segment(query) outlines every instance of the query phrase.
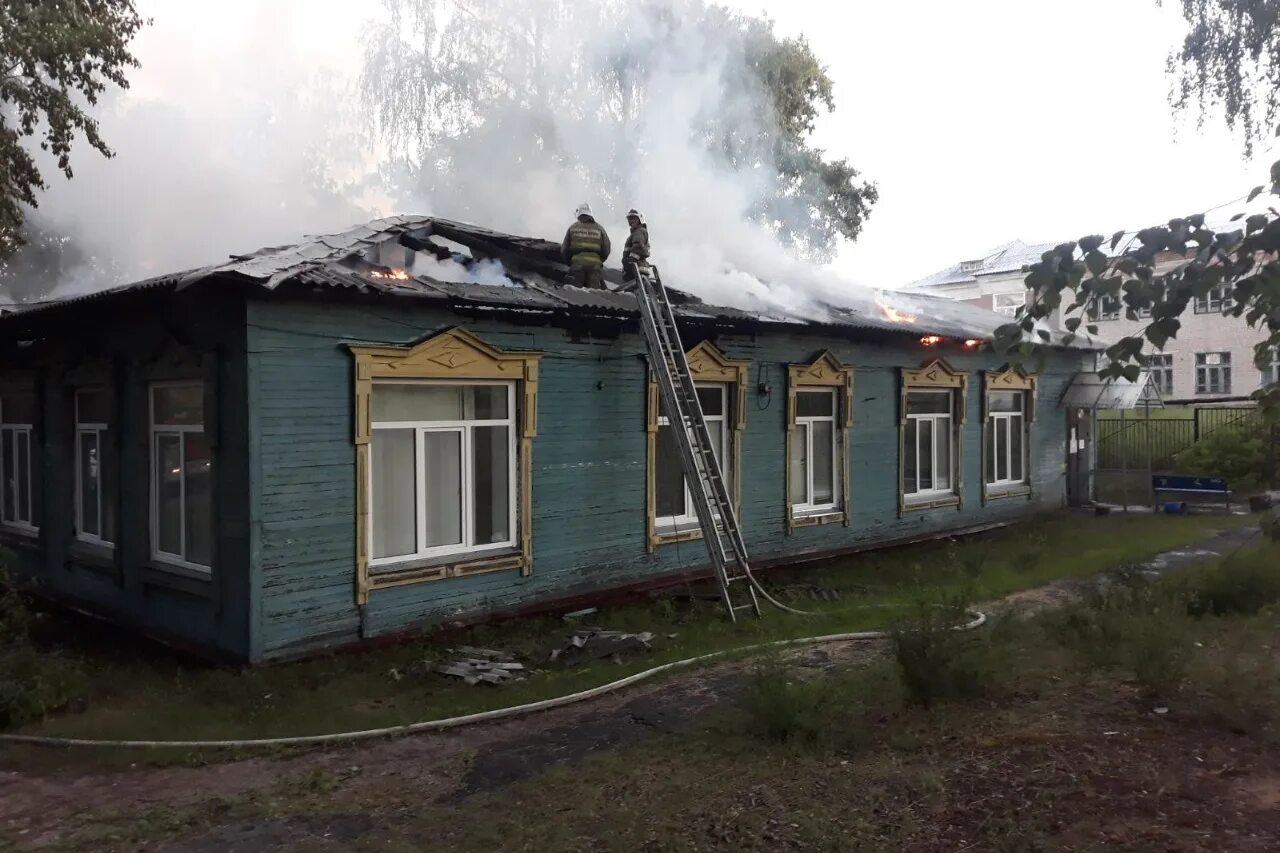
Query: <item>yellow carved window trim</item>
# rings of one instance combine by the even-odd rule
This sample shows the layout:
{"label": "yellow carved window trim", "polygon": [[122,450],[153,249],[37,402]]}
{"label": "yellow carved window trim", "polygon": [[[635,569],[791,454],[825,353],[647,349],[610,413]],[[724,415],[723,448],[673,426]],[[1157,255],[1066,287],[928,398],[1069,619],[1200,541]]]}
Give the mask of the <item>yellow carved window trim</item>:
{"label": "yellow carved window trim", "polygon": [[[352,346],[355,382],[354,442],[357,453],[356,489],[357,521],[357,603],[366,604],[371,590],[496,571],[518,569],[526,576],[532,573],[532,443],[537,431],[538,370],[542,353],[498,350],[464,329],[452,328],[412,346]],[[519,553],[480,558],[464,556],[456,563],[371,575],[369,569],[369,444],[372,427],[371,401],[374,381],[387,379],[502,380],[515,382],[519,401],[517,467],[519,479],[518,499]]]}
{"label": "yellow carved window trim", "polygon": [[[1021,367],[1006,367],[998,371],[987,371],[984,377],[982,424],[982,499],[984,504],[992,500],[1015,498],[1030,499],[1032,494],[1031,453],[1032,426],[1036,417],[1036,400],[1037,380],[1035,376],[1027,374]],[[1025,391],[1025,419],[1023,440],[1025,456],[1025,485],[1021,488],[1014,486],[992,487],[987,481],[987,471],[991,423],[990,414],[990,396],[993,391]]]}
{"label": "yellow carved window trim", "polygon": [[[897,487],[899,498],[899,514],[951,506],[963,508],[964,479],[963,474],[963,429],[967,420],[968,401],[967,397],[968,375],[951,367],[944,359],[938,358],[928,361],[918,368],[901,368],[899,403],[899,465]],[[952,444],[954,475],[954,494],[932,500],[908,502],[903,487],[905,472],[905,439],[907,423],[907,404],[909,392],[913,390],[935,390],[948,389],[955,391],[955,408],[952,419]]]}
{"label": "yellow carved window trim", "polygon": [[[728,427],[729,453],[734,504],[737,510],[741,511],[741,438],[746,419],[747,387],[751,362],[730,359],[712,343],[704,341],[686,351],[686,357],[694,383],[723,384],[728,386],[726,421]],[[671,533],[659,533],[657,529],[656,504],[656,460],[660,405],[660,393],[651,369],[647,390],[646,420],[647,446],[646,483],[646,541],[649,552],[654,552],[659,545],[702,539],[701,529],[695,529]]]}
{"label": "yellow carved window trim", "polygon": [[[822,351],[808,364],[789,365],[788,370],[787,422],[785,454],[786,464],[786,511],[788,532],[797,527],[812,526],[839,521],[848,527],[851,518],[850,447],[850,436],[853,423],[853,406],[854,368],[843,365],[837,357],[829,351]],[[797,517],[794,512],[794,497],[791,486],[790,463],[793,443],[796,439],[798,431],[796,412],[797,392],[806,388],[830,388],[836,390],[839,428],[837,433],[841,463],[841,501],[837,510],[827,514]]]}

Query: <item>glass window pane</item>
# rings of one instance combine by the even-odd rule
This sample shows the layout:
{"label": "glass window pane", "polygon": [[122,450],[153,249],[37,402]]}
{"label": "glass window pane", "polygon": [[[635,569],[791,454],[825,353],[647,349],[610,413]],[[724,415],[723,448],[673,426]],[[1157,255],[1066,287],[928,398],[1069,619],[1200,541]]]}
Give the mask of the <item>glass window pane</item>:
{"label": "glass window pane", "polygon": [[941,490],[949,489],[951,485],[951,444],[952,438],[949,418],[939,418],[933,423],[934,433],[934,443],[936,450],[936,460],[934,470],[934,488]]}
{"label": "glass window pane", "polygon": [[834,459],[834,440],[833,425],[831,421],[816,421],[812,423],[813,473],[813,504],[829,504],[835,501]]}
{"label": "glass window pane", "polygon": [[696,389],[699,402],[705,416],[721,416],[725,414],[724,398],[725,396],[723,387],[701,387]]}
{"label": "glass window pane", "polygon": [[116,520],[117,481],[117,457],[114,432],[109,429],[100,432],[98,445],[99,465],[99,497],[101,509],[101,530],[99,536],[106,541],[115,542]]}
{"label": "glass window pane", "polygon": [[907,410],[908,414],[949,414],[951,410],[951,392],[908,392]]}
{"label": "glass window pane", "polygon": [[933,445],[934,421],[925,419],[918,421],[918,425],[920,437],[919,452],[919,484],[920,490],[928,490],[935,487],[934,478],[934,456]]}
{"label": "glass window pane", "polygon": [[423,499],[423,512],[425,520],[425,548],[461,544],[463,540],[462,531],[462,432],[423,432],[423,448],[425,483]]}
{"label": "glass window pane", "polygon": [[1021,482],[1025,480],[1024,465],[1024,420],[1020,415],[1009,420],[1010,432],[1009,438],[1010,446],[1010,479]]}
{"label": "glass window pane", "polygon": [[995,442],[996,478],[999,482],[1008,479],[1008,455],[1009,443],[1007,434],[1009,423],[1008,418],[1000,418],[995,420]]}
{"label": "glass window pane", "polygon": [[493,420],[506,419],[508,415],[508,399],[509,385],[480,385],[467,388],[470,405],[471,418],[481,420]]}
{"label": "glass window pane", "polygon": [[178,386],[162,386],[153,388],[153,425],[190,425],[199,426],[203,424],[203,411],[204,395],[203,386],[199,384]]}
{"label": "glass window pane", "polygon": [[801,424],[793,431],[790,443],[789,471],[791,498],[794,504],[809,504],[808,485],[808,452],[807,448],[808,424]]}
{"label": "glass window pane", "polygon": [[211,449],[204,433],[184,433],[185,515],[185,560],[203,566],[212,566],[213,543],[212,504],[213,494]]}
{"label": "glass window pane", "polygon": [[918,420],[908,420],[904,429],[903,452],[903,477],[902,490],[904,494],[914,493],[917,489],[917,473]]}
{"label": "glass window pane", "polygon": [[373,431],[371,446],[371,469],[372,557],[376,559],[414,554],[417,550],[416,543],[417,526],[415,497],[417,468],[415,456],[416,450],[416,431],[412,429],[382,429]]}
{"label": "glass window pane", "polygon": [[506,542],[512,539],[510,528],[510,428],[505,426],[474,428],[472,435],[474,545],[482,545]]}
{"label": "glass window pane", "polygon": [[78,424],[88,424],[92,423],[103,424],[109,423],[111,419],[111,396],[105,389],[86,389],[76,392],[76,416]]}
{"label": "glass window pane", "polygon": [[656,444],[655,477],[656,494],[655,498],[656,516],[660,518],[684,515],[686,511],[684,477],[678,449],[672,427],[668,425],[659,426]]}
{"label": "glass window pane", "polygon": [[16,492],[17,501],[16,515],[18,520],[29,524],[33,522],[32,512],[33,506],[31,491],[31,463],[30,432],[24,430],[16,434],[16,446],[17,452],[16,467],[17,471]]}
{"label": "glass window pane", "polygon": [[796,417],[809,417],[832,416],[834,412],[834,394],[829,391],[801,391],[797,393],[796,406]]}
{"label": "glass window pane", "polygon": [[35,406],[34,395],[30,393],[6,394],[0,400],[0,415],[4,424],[33,424],[35,419]]}
{"label": "glass window pane", "polygon": [[1022,410],[1022,391],[991,391],[989,397],[989,410],[993,412],[1018,412]]}
{"label": "glass window pane", "polygon": [[14,469],[14,432],[10,430],[2,430],[0,434],[0,472],[3,476],[3,483],[0,483],[0,508],[3,520],[11,522],[16,520],[14,513],[16,485],[16,475]]}
{"label": "glass window pane", "polygon": [[100,458],[98,450],[98,436],[96,432],[79,432],[78,453],[78,463],[80,490],[79,527],[81,532],[94,536],[100,535],[99,517],[100,469]]}
{"label": "glass window pane", "polygon": [[182,552],[182,468],[181,438],[179,434],[156,434],[155,439],[154,482],[153,486],[156,506],[156,549],[161,552],[181,556]]}
{"label": "glass window pane", "polygon": [[997,434],[1000,427],[999,418],[989,418],[986,440],[986,482],[990,483],[996,481],[996,462]]}
{"label": "glass window pane", "polygon": [[372,415],[374,423],[406,422],[459,421],[463,419],[463,386],[417,385],[385,385],[379,384],[374,386],[372,394]]}

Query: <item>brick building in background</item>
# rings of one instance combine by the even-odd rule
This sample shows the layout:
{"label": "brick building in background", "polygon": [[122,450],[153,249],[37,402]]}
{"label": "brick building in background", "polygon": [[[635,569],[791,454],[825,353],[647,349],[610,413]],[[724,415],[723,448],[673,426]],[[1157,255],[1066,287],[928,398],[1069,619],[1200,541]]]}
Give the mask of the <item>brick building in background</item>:
{"label": "brick building in background", "polygon": [[[1280,382],[1280,353],[1273,352],[1270,365],[1261,372],[1255,364],[1254,346],[1267,336],[1262,329],[1249,329],[1244,319],[1222,314],[1230,309],[1229,288],[1221,288],[1197,302],[1181,318],[1182,325],[1177,338],[1169,341],[1163,351],[1150,353],[1149,371],[1166,402],[1205,403],[1242,400],[1264,384]],[[1057,245],[1053,243],[1028,244],[1016,239],[971,260],[964,260],[907,286],[906,290],[954,299],[1012,317],[1026,300],[1024,267],[1039,260],[1042,254]],[[1099,336],[1108,342],[1142,331],[1148,319],[1128,320],[1118,298],[1094,307],[1088,320],[1098,325]],[[1170,252],[1157,260],[1157,270],[1163,272],[1186,260]]]}

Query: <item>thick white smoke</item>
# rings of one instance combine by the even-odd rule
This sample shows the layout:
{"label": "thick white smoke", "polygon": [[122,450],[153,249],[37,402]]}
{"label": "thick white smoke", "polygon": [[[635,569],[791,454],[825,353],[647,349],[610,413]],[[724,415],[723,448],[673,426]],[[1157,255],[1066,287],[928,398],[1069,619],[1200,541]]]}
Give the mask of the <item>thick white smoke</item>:
{"label": "thick white smoke", "polygon": [[[394,212],[426,213],[559,241],[579,202],[589,201],[615,241],[615,264],[626,234],[625,211],[633,205],[647,214],[656,261],[669,284],[717,303],[819,316],[822,302],[869,307],[875,296],[791,255],[752,214],[775,185],[769,164],[731,170],[697,134],[709,125],[759,137],[771,127],[768,99],[741,70],[741,55],[703,23],[698,0],[676,0],[656,8],[633,2],[609,6],[546,0],[436,1],[435,39],[461,31],[479,33],[483,43],[454,45],[453,56],[473,57],[473,63],[453,72],[506,93],[506,103],[482,115],[436,116],[464,129],[465,136],[442,148],[403,148],[419,171],[412,180],[365,133],[373,128],[372,106],[355,95],[359,55],[388,16],[371,5],[327,9],[297,0],[268,4],[239,0],[214,7],[145,0],[140,9],[155,20],[134,46],[142,64],[131,91],[107,100],[100,111],[103,134],[119,155],[111,161],[81,150],[73,182],[52,174],[39,218],[95,256],[113,259],[111,276],[76,270],[52,294],[61,295],[205,263]],[[606,63],[643,78],[643,97],[621,105],[587,70]],[[498,271],[473,269],[448,278],[499,283]],[[421,32],[399,21],[406,46],[420,50]],[[580,109],[556,109],[568,92]]]}

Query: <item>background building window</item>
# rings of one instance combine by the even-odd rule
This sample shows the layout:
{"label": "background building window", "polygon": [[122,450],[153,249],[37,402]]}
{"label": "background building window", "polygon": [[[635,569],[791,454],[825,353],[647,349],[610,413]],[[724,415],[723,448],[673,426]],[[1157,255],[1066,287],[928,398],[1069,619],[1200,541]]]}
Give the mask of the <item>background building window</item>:
{"label": "background building window", "polygon": [[1018,309],[1026,305],[1026,294],[1024,290],[1016,293],[1000,293],[992,295],[992,306],[995,313],[1010,316],[1016,315]]}
{"label": "background building window", "polygon": [[796,393],[795,408],[795,434],[790,444],[789,476],[791,480],[790,491],[795,513],[804,513],[835,510],[840,501],[842,455],[837,437],[837,397],[835,388],[811,389],[799,388]]}
{"label": "background building window", "polygon": [[373,387],[370,479],[371,513],[371,565],[377,567],[412,559],[490,551],[515,546],[516,526],[516,483],[515,382],[394,384],[377,382]]}
{"label": "background building window", "polygon": [[1088,318],[1093,321],[1104,320],[1117,320],[1121,315],[1122,305],[1118,296],[1100,296],[1091,302],[1088,309]]}
{"label": "background building window", "polygon": [[1280,383],[1280,347],[1273,347],[1270,351],[1271,360],[1269,366],[1262,372],[1261,385],[1267,385]]}
{"label": "background building window", "polygon": [[[658,534],[666,534],[698,526],[698,521],[686,480],[674,430],[665,414],[659,414],[655,468],[655,485],[656,493],[655,514]],[[721,466],[727,492],[732,495],[732,473],[725,461],[728,457],[728,430],[726,422],[728,386],[722,383],[698,384],[697,392],[717,460]]]}
{"label": "background building window", "polygon": [[1231,352],[1196,353],[1196,394],[1231,394]]}
{"label": "background building window", "polygon": [[152,386],[150,403],[151,449],[152,557],[158,561],[208,571],[212,563],[213,542],[212,483],[212,456],[204,425],[204,389],[201,383],[160,383]]}
{"label": "background building window", "polygon": [[986,483],[991,486],[1004,486],[1026,483],[1026,391],[995,391],[988,392],[988,413]]}
{"label": "background building window", "polygon": [[913,391],[906,394],[906,420],[903,449],[903,493],[906,498],[934,496],[953,492],[955,454],[953,425],[954,409],[954,392],[950,390],[940,391]]}
{"label": "background building window", "polygon": [[33,433],[36,407],[34,393],[13,393],[0,396],[0,523],[28,532],[35,532],[39,525],[39,511],[40,467],[36,461],[38,450]]}
{"label": "background building window", "polygon": [[1221,313],[1231,308],[1233,304],[1231,296],[1231,287],[1227,285],[1217,285],[1205,296],[1196,297],[1194,301],[1194,313],[1198,314],[1209,313]]}
{"label": "background building window", "polygon": [[1174,386],[1173,369],[1173,355],[1168,353],[1156,353],[1149,356],[1147,366],[1152,382],[1161,395],[1167,397],[1172,395]]}
{"label": "background building window", "polygon": [[82,389],[75,393],[76,536],[83,541],[110,546],[115,542],[116,472],[117,458],[114,444],[112,398],[107,389]]}

